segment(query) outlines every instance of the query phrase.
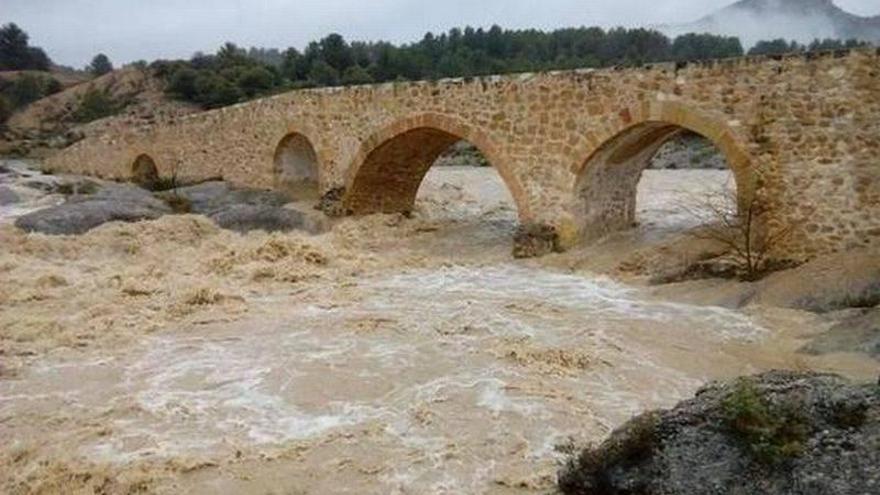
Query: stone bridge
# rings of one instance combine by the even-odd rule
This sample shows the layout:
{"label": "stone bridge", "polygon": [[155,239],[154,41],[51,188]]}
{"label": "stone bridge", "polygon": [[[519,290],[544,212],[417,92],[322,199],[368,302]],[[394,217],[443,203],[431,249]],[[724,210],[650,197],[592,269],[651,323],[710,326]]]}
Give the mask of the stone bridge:
{"label": "stone bridge", "polygon": [[634,220],[637,183],[652,154],[677,130],[688,129],[709,138],[724,154],[735,175],[739,207],[761,204],[763,228],[790,230],[785,249],[788,256],[801,257],[879,243],[880,232],[880,50],[866,49],[842,52],[657,65],[629,69],[585,70],[296,91],[150,126],[114,129],[99,137],[83,140],[51,157],[48,165],[54,169],[118,179],[134,179],[156,173],[190,179],[218,177],[244,185],[315,192],[340,201],[335,209],[351,215],[411,210],[420,182],[438,155],[459,139],[472,142],[498,171],[515,199],[521,224],[551,227],[562,249],[631,226]]}

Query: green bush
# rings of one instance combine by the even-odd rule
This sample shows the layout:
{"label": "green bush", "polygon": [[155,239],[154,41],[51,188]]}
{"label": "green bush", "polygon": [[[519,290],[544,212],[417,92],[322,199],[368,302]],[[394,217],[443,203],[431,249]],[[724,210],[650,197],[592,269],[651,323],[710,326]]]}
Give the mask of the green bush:
{"label": "green bush", "polygon": [[369,84],[375,81],[373,79],[368,71],[359,65],[355,65],[348,68],[343,75],[341,81],[343,85],[352,85]]}
{"label": "green bush", "polygon": [[774,404],[766,399],[750,379],[745,378],[738,381],[730,395],[722,401],[722,413],[731,434],[741,440],[748,452],[758,461],[764,464],[773,465],[801,455],[809,433],[809,425],[797,404],[789,402]]}
{"label": "green bush", "polygon": [[193,69],[185,67],[181,67],[172,74],[166,91],[169,93],[186,100],[195,100],[197,96],[196,81],[199,76],[198,72]]}
{"label": "green bush", "polygon": [[263,67],[252,67],[243,71],[237,80],[238,86],[243,93],[249,97],[253,97],[272,89],[275,84],[275,75],[269,70]]}
{"label": "green bush", "polygon": [[96,89],[89,89],[80,100],[78,108],[74,111],[72,118],[75,122],[84,123],[89,122],[117,114],[121,110],[122,106],[112,98],[108,92]]}

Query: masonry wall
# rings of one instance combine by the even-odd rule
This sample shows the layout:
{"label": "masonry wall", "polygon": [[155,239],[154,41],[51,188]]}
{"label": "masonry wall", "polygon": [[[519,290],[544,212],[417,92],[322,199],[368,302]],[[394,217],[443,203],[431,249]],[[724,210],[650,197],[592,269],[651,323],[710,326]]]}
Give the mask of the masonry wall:
{"label": "masonry wall", "polygon": [[[787,248],[792,256],[805,256],[880,242],[880,50],[857,51],[777,58],[745,58],[684,65],[665,64],[635,69],[565,72],[298,91],[147,127],[117,129],[103,136],[79,142],[49,160],[55,169],[121,179],[129,179],[134,158],[146,152],[164,175],[175,169],[180,176],[194,178],[221,176],[236,183],[272,188],[275,148],[292,131],[306,136],[314,146],[319,164],[319,180],[322,191],[343,187],[353,191],[364,176],[377,188],[376,164],[360,169],[388,139],[427,126],[467,140],[478,146],[501,174],[515,198],[522,221],[554,225],[567,246],[579,240],[584,232],[596,231],[583,212],[591,199],[578,179],[590,174],[597,151],[618,134],[645,123],[658,122],[688,128],[711,139],[726,155],[744,195],[756,194],[773,210],[772,223],[795,228]],[[406,184],[399,176],[386,184]],[[391,167],[397,175],[407,168]]]}

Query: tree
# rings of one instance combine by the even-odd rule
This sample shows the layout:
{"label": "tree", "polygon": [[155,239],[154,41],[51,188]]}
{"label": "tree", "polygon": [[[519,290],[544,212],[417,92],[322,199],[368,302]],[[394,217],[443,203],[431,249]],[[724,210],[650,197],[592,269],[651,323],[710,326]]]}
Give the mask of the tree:
{"label": "tree", "polygon": [[782,38],[769,41],[759,41],[753,48],[749,50],[749,55],[776,55],[803,51],[803,47],[794,41],[789,42]]}
{"label": "tree", "polygon": [[275,82],[275,77],[273,73],[264,67],[257,66],[245,70],[239,77],[237,82],[239,87],[245,95],[252,97],[263,92],[267,91],[273,87]]}
{"label": "tree", "polygon": [[194,100],[197,94],[196,85],[196,80],[199,74],[195,69],[184,67],[175,71],[172,75],[166,91],[187,100]]}
{"label": "tree", "polygon": [[96,77],[98,77],[108,73],[114,70],[114,68],[108,56],[102,53],[98,53],[92,60],[87,69],[90,73]]}
{"label": "tree", "polygon": [[336,69],[326,62],[322,60],[318,60],[312,67],[308,75],[308,79],[318,86],[336,86],[339,81],[339,73]]}
{"label": "tree", "polygon": [[231,42],[226,42],[218,51],[216,55],[217,63],[224,67],[228,67],[244,65],[248,65],[251,60],[247,58],[247,53],[244,49],[240,48],[235,44]]}
{"label": "tree", "polygon": [[48,70],[51,63],[48,57],[42,49],[29,46],[29,37],[21,28],[14,23],[10,23],[0,27],[0,70],[37,70],[44,71]]}
{"label": "tree", "polygon": [[341,82],[344,85],[350,85],[369,84],[373,82],[373,78],[368,71],[359,65],[355,65],[348,68],[343,75]]}
{"label": "tree", "polygon": [[729,185],[722,190],[711,192],[691,203],[681,206],[702,225],[689,232],[693,237],[718,243],[727,250],[729,258],[734,262],[741,279],[748,281],[756,281],[769,272],[772,254],[791,235],[791,228],[775,227],[769,221],[769,210],[756,194],[746,204],[739,204],[736,189]]}
{"label": "tree", "polygon": [[332,67],[339,73],[343,72],[354,63],[352,51],[347,43],[341,35],[333,33],[327,36],[319,42],[320,50],[320,58]]}

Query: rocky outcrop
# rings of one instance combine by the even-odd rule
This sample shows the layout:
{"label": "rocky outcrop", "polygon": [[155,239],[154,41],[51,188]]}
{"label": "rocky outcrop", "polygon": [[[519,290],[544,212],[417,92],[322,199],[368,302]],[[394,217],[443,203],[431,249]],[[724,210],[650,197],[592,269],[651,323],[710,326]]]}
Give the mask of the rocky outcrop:
{"label": "rocky outcrop", "polygon": [[172,212],[168,205],[154,197],[150,192],[134,186],[125,184],[116,184],[103,187],[94,194],[73,197],[63,204],[36,211],[18,218],[14,225],[28,232],[36,232],[53,235],[71,235],[84,233],[107,222],[116,221],[130,222],[153,219]]}
{"label": "rocky outcrop", "polygon": [[682,403],[672,410],[648,413],[633,420],[615,432],[601,446],[583,451],[560,472],[559,485],[565,495],[631,495],[636,494],[695,495],[750,494],[777,495],[841,495],[877,493],[880,481],[880,384],[855,385],[837,376],[788,372],[773,372],[724,384],[713,384],[699,391],[694,399]]}

